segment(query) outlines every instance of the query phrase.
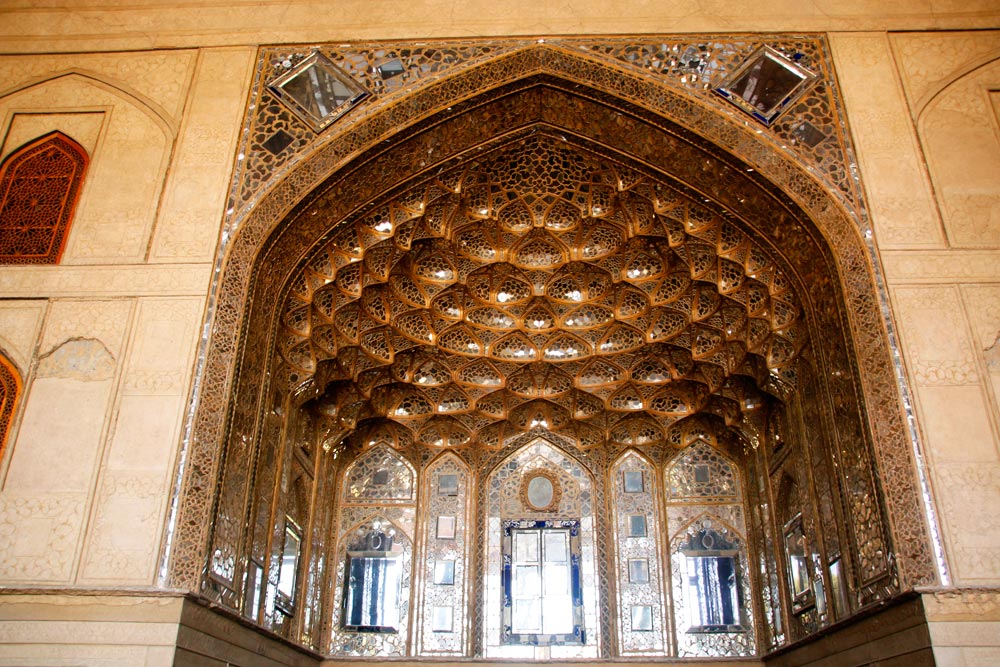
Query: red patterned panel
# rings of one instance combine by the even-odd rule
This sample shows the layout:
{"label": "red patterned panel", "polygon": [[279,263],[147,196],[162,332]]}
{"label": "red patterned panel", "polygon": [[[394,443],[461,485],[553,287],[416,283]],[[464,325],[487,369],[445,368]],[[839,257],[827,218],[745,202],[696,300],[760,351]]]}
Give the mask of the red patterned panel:
{"label": "red patterned panel", "polygon": [[14,366],[0,354],[0,461],[2,459],[13,415],[14,409],[21,392],[21,383],[19,375]]}
{"label": "red patterned panel", "polygon": [[24,146],[10,155],[0,168],[0,263],[13,264],[55,264],[59,261],[89,159],[84,149],[71,139],[59,132],[53,132]]}

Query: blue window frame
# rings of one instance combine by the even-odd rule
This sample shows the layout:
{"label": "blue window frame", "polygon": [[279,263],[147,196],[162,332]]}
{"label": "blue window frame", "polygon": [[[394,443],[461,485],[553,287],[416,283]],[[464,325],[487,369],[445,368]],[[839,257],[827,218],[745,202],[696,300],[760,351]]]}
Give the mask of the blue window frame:
{"label": "blue window frame", "polygon": [[585,642],[580,564],[580,520],[507,520],[503,522],[502,557],[503,613],[502,640],[504,644],[548,645],[581,644]]}

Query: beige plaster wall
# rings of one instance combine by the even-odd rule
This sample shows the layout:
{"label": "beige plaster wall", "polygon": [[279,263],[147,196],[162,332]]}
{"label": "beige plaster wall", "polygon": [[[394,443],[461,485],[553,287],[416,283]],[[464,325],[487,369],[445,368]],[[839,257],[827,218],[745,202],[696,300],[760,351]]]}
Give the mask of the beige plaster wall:
{"label": "beige plaster wall", "polygon": [[[57,129],[75,138],[90,154],[91,163],[60,266],[8,266],[0,268],[0,347],[21,371],[24,390],[0,467],[0,587],[148,588],[155,585],[162,537],[217,242],[255,49],[251,47],[135,53],[0,58],[0,154],[5,155],[34,138]],[[121,653],[119,664],[146,664],[143,650]],[[0,623],[0,643],[27,629],[5,622]],[[83,624],[65,636],[86,636]],[[100,663],[103,652],[80,653]],[[56,641],[39,634],[39,644]]]}
{"label": "beige plaster wall", "polygon": [[260,0],[250,3],[224,3],[213,0],[145,0],[140,4],[123,0],[77,0],[39,4],[32,0],[6,0],[0,26],[0,52],[75,52],[250,44],[303,43],[378,39],[565,34],[626,34],[682,32],[861,31],[993,28],[1000,24],[1000,8],[994,0],[803,0],[792,3],[763,3],[752,0],[649,1],[645,0],[575,0],[571,2],[539,2],[535,0],[426,0],[408,3],[374,3],[369,0],[340,0],[333,6],[323,0]]}
{"label": "beige plaster wall", "polygon": [[952,580],[962,586],[1000,584],[1000,462],[997,391],[1000,386],[1000,352],[996,343],[1000,332],[1000,136],[994,90],[1000,89],[1000,31],[971,33],[833,35],[831,41],[859,158],[909,380]]}
{"label": "beige plaster wall", "polygon": [[934,651],[935,661],[939,667],[991,667],[1000,663],[1000,595],[995,591],[965,589],[924,595],[923,602]]}
{"label": "beige plaster wall", "polygon": [[144,597],[45,595],[0,595],[0,666],[22,667],[76,665],[111,667],[168,667],[174,664],[175,644],[184,600],[174,597]]}
{"label": "beige plaster wall", "polygon": [[[995,28],[1000,22],[996,0],[957,0],[944,10],[933,0],[847,3],[821,0],[771,7],[747,0],[711,0],[700,3],[597,2],[428,2],[376,7],[362,0],[330,4],[314,0],[254,3],[253,11],[216,2],[81,0],[71,4],[9,0],[0,11],[0,53],[38,55],[0,55],[0,158],[36,136],[58,129],[80,141],[93,160],[61,267],[0,267],[0,347],[21,371],[25,390],[0,467],[0,586],[148,587],[155,585],[162,532],[223,210],[257,43],[530,34],[774,31],[832,31],[830,39],[856,146],[920,430],[951,577],[962,586],[1000,586],[1000,436],[1000,128],[1000,33],[994,31],[902,33],[887,30]],[[22,642],[17,649],[0,648],[0,664],[70,664],[71,659],[107,664],[167,664],[173,652],[126,652],[110,657],[80,649],[93,626],[70,626],[64,642],[9,614],[0,619],[0,642]],[[997,651],[972,635],[995,630],[1000,619],[975,620],[946,609],[976,608],[974,598],[961,598],[935,617],[941,664],[992,664]],[[118,634],[130,637],[126,619],[117,616]],[[165,637],[143,639],[151,647]]]}

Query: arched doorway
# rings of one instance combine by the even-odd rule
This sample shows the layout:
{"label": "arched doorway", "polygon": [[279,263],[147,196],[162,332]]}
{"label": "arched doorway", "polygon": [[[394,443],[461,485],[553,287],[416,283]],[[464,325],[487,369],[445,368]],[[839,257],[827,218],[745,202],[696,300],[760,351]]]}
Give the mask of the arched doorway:
{"label": "arched doorway", "polygon": [[[196,439],[225,442],[223,464],[195,470],[216,493],[204,592],[263,624],[329,654],[598,657],[635,654],[736,656],[767,652],[928,577],[926,543],[895,544],[888,519],[923,530],[912,470],[884,479],[884,464],[909,456],[894,397],[871,390],[893,374],[862,240],[845,209],[800,169],[725,117],[652,83],[556,48],[538,47],[487,63],[505,71],[483,93],[436,100],[438,111],[386,133],[384,143],[366,143],[363,122],[346,135],[368,148],[335,164],[332,143],[292,173],[250,215],[230,249],[206,372],[209,383],[195,426]],[[568,632],[509,631],[489,591],[512,598],[514,580],[490,578],[489,474],[525,442],[548,432],[560,438],[593,478],[594,580],[563,593],[594,609]],[[350,594],[348,555],[369,551],[344,543],[344,472],[375,448],[405,460],[418,480],[444,450],[467,469],[468,503],[430,531],[422,489],[388,503],[411,523],[376,512],[366,535],[375,535],[389,521],[420,560],[436,540],[454,540],[461,517],[473,517],[451,573],[463,571],[461,609],[448,622],[424,602],[437,572],[414,569],[401,578],[412,626],[343,623],[331,609]],[[285,511],[290,482],[301,479],[313,501],[300,517]],[[617,467],[629,451],[648,466],[648,485]],[[285,609],[277,602],[286,560],[297,573]],[[647,541],[643,558],[619,548],[629,539]],[[648,494],[650,511],[628,513],[636,494]],[[208,445],[194,453],[195,462],[214,462]],[[545,566],[500,549],[525,568]],[[764,175],[743,158],[765,156]],[[736,497],[724,479],[743,479]],[[732,582],[708,593],[711,579]],[[413,641],[451,634],[456,641]],[[181,516],[199,513],[192,501]]]}

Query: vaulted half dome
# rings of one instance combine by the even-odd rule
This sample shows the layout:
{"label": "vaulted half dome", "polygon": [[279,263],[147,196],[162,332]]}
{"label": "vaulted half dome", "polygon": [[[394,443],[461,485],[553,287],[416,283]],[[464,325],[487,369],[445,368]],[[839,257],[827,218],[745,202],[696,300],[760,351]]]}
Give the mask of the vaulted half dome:
{"label": "vaulted half dome", "polygon": [[[468,444],[482,428],[512,419],[516,429],[594,429],[603,438],[628,443],[653,437],[634,433],[646,423],[665,425],[707,409],[732,422],[762,404],[759,395],[773,391],[776,383],[794,391],[800,354],[808,340],[799,299],[774,251],[739,229],[734,218],[697,202],[666,183],[571,146],[542,131],[423,182],[365,214],[345,221],[314,251],[284,299],[279,351],[287,385],[293,393],[308,383],[319,396],[326,390],[315,383],[316,366],[337,361],[336,373],[324,375],[324,382],[351,382],[367,397],[373,414],[412,431],[414,437],[399,440],[444,447]],[[578,392],[587,393],[599,408],[573,409]],[[414,358],[435,360],[422,374],[412,371]],[[731,410],[712,398],[724,390]]]}

